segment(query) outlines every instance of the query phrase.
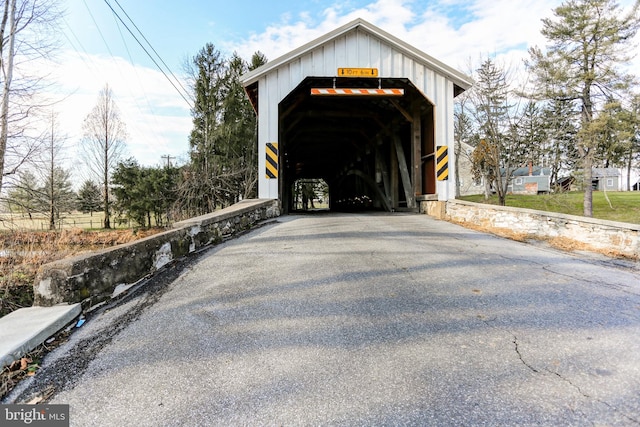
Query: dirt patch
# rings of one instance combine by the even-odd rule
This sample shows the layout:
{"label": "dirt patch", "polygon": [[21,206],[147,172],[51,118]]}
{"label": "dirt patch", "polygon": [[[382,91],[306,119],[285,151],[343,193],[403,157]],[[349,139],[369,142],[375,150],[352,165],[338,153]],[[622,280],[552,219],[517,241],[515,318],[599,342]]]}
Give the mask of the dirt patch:
{"label": "dirt patch", "polygon": [[33,284],[39,268],[44,264],[70,256],[89,251],[110,247],[129,242],[164,231],[161,227],[141,230],[130,229],[101,231],[89,231],[78,229],[65,230],[57,232],[42,231],[32,232],[25,231],[5,232],[0,233],[0,317],[20,308],[32,306],[33,300]]}

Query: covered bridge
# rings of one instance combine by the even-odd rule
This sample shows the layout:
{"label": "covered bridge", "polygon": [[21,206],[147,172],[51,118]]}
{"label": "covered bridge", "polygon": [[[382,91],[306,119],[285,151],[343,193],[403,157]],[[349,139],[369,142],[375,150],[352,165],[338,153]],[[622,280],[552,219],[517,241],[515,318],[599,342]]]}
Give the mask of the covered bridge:
{"label": "covered bridge", "polygon": [[328,183],[331,209],[339,208],[344,200],[361,197],[371,200],[371,207],[389,211],[406,209],[415,210],[423,200],[447,200],[455,196],[453,106],[454,98],[473,85],[470,78],[362,19],[357,19],[242,76],[242,81],[258,116],[259,198],[279,199],[284,213],[293,209],[293,185],[299,179],[321,179]]}

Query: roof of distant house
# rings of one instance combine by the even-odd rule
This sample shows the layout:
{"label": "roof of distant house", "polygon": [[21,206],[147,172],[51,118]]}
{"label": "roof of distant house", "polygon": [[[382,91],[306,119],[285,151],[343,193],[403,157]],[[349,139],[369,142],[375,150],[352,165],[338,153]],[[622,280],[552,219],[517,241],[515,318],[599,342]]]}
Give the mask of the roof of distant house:
{"label": "roof of distant house", "polygon": [[618,177],[622,174],[620,174],[620,170],[616,168],[593,168],[592,171],[592,177],[595,178],[614,177]]}

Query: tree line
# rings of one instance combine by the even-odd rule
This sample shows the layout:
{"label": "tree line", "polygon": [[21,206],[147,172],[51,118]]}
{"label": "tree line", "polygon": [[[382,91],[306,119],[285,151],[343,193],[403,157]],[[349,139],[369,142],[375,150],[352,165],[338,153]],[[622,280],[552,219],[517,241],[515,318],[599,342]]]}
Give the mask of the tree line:
{"label": "tree line", "polygon": [[[80,152],[92,176],[74,193],[70,171],[64,169],[64,138],[59,137],[51,104],[36,104],[33,97],[41,88],[41,78],[23,72],[14,80],[13,70],[36,56],[45,56],[54,50],[55,21],[60,17],[53,0],[5,0],[1,3],[0,41],[0,186],[6,205],[24,212],[41,212],[49,215],[51,229],[62,212],[73,208],[104,213],[104,228],[110,228],[112,216],[133,220],[141,226],[162,225],[183,218],[204,214],[256,195],[257,177],[257,119],[239,79],[241,75],[267,62],[259,51],[247,62],[234,53],[227,59],[209,42],[184,66],[192,99],[192,130],[188,139],[188,159],[181,165],[141,166],[134,158],[122,158],[128,134],[108,83],[100,92],[95,106],[85,117]],[[625,68],[634,52],[633,40],[640,24],[639,0],[626,12],[612,0],[567,0],[553,11],[553,18],[543,19],[541,31],[548,43],[543,47],[533,46],[529,51],[529,58],[518,75],[490,57],[482,59],[472,72],[476,84],[457,99],[454,122],[457,159],[467,154],[462,145],[468,144],[475,177],[486,184],[486,193],[496,192],[503,205],[513,170],[529,163],[550,168],[553,183],[558,187],[563,174],[572,172],[584,190],[584,215],[591,216],[592,166],[637,168],[640,153],[639,122],[640,99],[635,78]],[[49,130],[33,134],[33,121],[50,122]]]}
{"label": "tree line", "polygon": [[[475,86],[457,100],[454,122],[456,149],[459,156],[466,155],[463,144],[473,147],[470,156],[475,179],[485,183],[485,196],[496,193],[503,206],[514,169],[530,164],[549,168],[552,185],[559,189],[561,176],[571,174],[584,192],[583,214],[592,217],[593,167],[626,168],[629,181],[631,169],[638,166],[640,158],[640,95],[637,91],[637,79],[626,69],[637,48],[633,42],[640,24],[638,1],[626,12],[613,0],[568,0],[553,10],[553,18],[543,19],[541,32],[547,42],[545,49],[535,46],[530,49],[519,84],[513,72],[500,64],[495,58],[484,58],[474,72]],[[633,184],[627,180],[627,189]]]}
{"label": "tree line", "polygon": [[16,181],[8,190],[5,205],[13,212],[48,214],[50,229],[54,229],[62,214],[76,209],[85,212],[102,212],[104,216],[102,223],[104,228],[111,228],[112,217],[134,221],[141,227],[164,226],[172,221],[204,214],[257,195],[257,169],[256,116],[239,80],[242,74],[265,63],[266,59],[260,52],[256,53],[249,64],[235,54],[228,60],[211,44],[206,44],[185,68],[195,102],[192,110],[193,129],[189,138],[189,161],[183,166],[171,165],[169,160],[166,165],[154,167],[141,166],[134,158],[123,158],[127,135],[126,125],[121,116],[108,83],[99,93],[96,104],[84,120],[80,156],[89,169],[92,178],[85,181],[77,193],[72,190],[71,173],[60,166],[62,146],[52,129],[50,144],[50,156],[34,170],[41,171],[50,169],[51,173],[39,178],[31,168],[18,171]]}

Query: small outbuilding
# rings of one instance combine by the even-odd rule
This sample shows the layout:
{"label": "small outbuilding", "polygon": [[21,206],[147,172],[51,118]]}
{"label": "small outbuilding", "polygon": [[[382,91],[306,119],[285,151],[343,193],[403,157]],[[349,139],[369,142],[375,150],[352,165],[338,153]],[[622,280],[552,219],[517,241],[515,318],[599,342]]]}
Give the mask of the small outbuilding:
{"label": "small outbuilding", "polygon": [[551,189],[551,185],[550,178],[551,172],[550,168],[535,166],[517,168],[513,171],[511,181],[509,185],[508,192],[514,194],[530,194],[549,193]]}
{"label": "small outbuilding", "polygon": [[615,168],[592,168],[592,186],[594,190],[605,191],[621,191],[621,174],[619,169]]}
{"label": "small outbuilding", "polygon": [[259,170],[258,197],[280,199],[283,212],[293,211],[295,183],[299,180],[322,180],[328,185],[330,208],[339,209],[350,200],[365,198],[372,208],[390,211],[402,209],[416,210],[422,200],[447,200],[455,197],[455,180],[453,108],[455,97],[472,86],[471,78],[379,28],[361,19],[357,19],[244,75],[241,80],[258,116],[258,136]]}

